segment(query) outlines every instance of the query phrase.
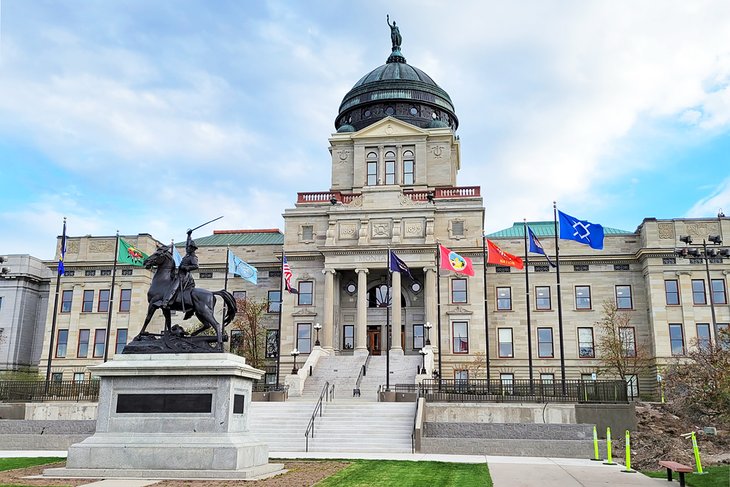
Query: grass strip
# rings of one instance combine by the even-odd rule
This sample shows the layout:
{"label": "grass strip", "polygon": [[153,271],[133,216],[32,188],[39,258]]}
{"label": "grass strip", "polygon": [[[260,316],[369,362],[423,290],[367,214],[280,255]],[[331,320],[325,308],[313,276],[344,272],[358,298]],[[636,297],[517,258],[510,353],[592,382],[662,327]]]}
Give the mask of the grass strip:
{"label": "grass strip", "polygon": [[60,457],[22,457],[20,458],[0,458],[0,471],[3,471],[15,469],[60,462],[63,462],[67,459]]}
{"label": "grass strip", "polygon": [[[693,474],[685,474],[686,484],[690,487],[728,487],[730,484],[730,466],[712,466],[704,469],[705,473],[703,475]],[[657,478],[666,478],[666,468],[659,471],[642,471],[642,473],[650,477]],[[678,473],[673,473],[673,479],[678,480]]]}
{"label": "grass strip", "polygon": [[391,486],[404,487],[430,485],[442,487],[483,486],[489,487],[493,485],[486,464],[470,464],[427,461],[392,461],[370,460],[354,460],[350,466],[317,484],[317,487],[352,487]]}

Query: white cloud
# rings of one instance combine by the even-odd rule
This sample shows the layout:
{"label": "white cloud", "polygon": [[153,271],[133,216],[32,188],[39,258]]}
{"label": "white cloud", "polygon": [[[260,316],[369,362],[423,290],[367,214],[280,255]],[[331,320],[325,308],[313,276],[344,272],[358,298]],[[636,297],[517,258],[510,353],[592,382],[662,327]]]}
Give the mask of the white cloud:
{"label": "white cloud", "polygon": [[686,217],[715,217],[721,209],[725,214],[730,215],[730,176],[713,189],[709,195],[694,204],[687,212]]}

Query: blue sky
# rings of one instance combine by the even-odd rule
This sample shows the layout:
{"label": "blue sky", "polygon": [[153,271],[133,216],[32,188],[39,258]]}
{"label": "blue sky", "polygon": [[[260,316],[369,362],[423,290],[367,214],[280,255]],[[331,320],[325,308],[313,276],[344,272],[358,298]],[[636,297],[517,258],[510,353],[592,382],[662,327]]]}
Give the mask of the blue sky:
{"label": "blue sky", "polygon": [[361,76],[385,62],[391,48],[386,13],[399,23],[407,62],[426,71],[451,96],[459,116],[462,159],[459,185],[481,185],[487,213],[486,231],[496,231],[516,221],[551,219],[553,199],[567,213],[612,227],[634,230],[645,217],[667,218],[716,216],[719,207],[730,213],[730,1],[534,1],[512,2],[478,1],[451,4],[438,1],[195,1],[101,0],[73,1],[0,0],[0,253],[26,253],[50,259],[65,215],[70,236],[150,233],[162,241],[181,240],[187,228],[222,214],[226,217],[207,229],[283,228],[282,212],[295,204],[297,191],[329,190],[328,138],[342,97]]}

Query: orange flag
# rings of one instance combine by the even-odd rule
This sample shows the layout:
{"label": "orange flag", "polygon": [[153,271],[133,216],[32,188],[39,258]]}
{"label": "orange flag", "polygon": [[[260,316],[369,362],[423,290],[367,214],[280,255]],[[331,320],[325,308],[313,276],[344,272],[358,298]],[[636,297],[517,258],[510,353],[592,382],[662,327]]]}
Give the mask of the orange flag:
{"label": "orange flag", "polygon": [[510,266],[519,269],[523,269],[524,265],[523,260],[519,257],[515,256],[504,251],[491,241],[487,239],[487,255],[488,253],[487,263],[490,263],[502,266]]}

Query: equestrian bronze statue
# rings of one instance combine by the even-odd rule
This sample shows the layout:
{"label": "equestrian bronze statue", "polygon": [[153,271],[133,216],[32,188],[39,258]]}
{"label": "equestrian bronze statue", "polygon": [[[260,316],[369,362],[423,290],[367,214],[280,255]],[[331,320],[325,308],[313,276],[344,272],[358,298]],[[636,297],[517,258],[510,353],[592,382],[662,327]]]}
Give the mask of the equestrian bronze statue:
{"label": "equestrian bronze statue", "polygon": [[[223,290],[213,292],[195,286],[191,271],[198,268],[198,261],[195,252],[197,247],[191,237],[192,230],[189,230],[186,245],[186,254],[177,268],[172,253],[172,246],[160,245],[155,252],[144,260],[144,266],[148,269],[156,268],[147,296],[148,302],[148,312],[139,335],[126,346],[123,353],[169,353],[192,352],[223,352],[223,342],[228,339],[223,330],[234,318],[237,310],[235,300],[230,292]],[[183,312],[183,321],[195,316],[202,325],[196,330],[188,334],[180,325],[171,326],[171,311]],[[161,309],[165,320],[165,330],[160,334],[147,333],[146,329],[157,309]],[[225,306],[222,323],[218,322],[213,314],[217,296],[221,297]],[[215,335],[200,335],[208,329],[214,329]]]}

